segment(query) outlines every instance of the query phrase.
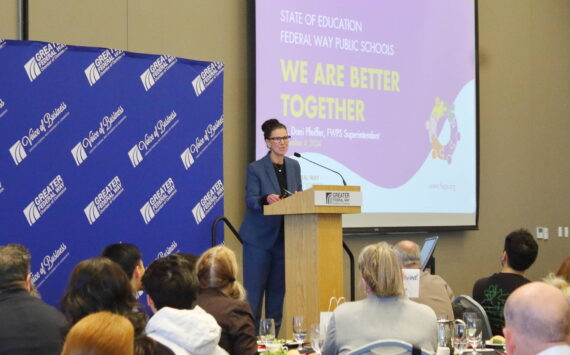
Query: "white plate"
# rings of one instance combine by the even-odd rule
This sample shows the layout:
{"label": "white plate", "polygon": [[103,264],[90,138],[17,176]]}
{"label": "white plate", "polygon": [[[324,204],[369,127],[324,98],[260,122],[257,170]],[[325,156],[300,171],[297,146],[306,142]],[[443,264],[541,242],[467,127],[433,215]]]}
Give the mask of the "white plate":
{"label": "white plate", "polygon": [[505,344],[497,344],[493,343],[490,341],[486,341],[485,344],[485,346],[490,348],[497,349],[503,349],[505,346]]}

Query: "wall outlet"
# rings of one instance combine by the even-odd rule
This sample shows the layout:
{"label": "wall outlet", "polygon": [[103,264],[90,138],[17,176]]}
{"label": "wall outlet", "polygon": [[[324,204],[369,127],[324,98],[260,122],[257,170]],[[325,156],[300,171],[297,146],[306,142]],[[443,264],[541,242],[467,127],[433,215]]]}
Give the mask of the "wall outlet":
{"label": "wall outlet", "polygon": [[564,237],[568,238],[569,236],[569,228],[570,227],[566,226],[564,228]]}
{"label": "wall outlet", "polygon": [[541,227],[536,227],[536,238],[539,239],[543,239],[543,229],[545,228]]}
{"label": "wall outlet", "polygon": [[558,226],[558,237],[564,237],[563,232],[563,228],[562,226]]}
{"label": "wall outlet", "polygon": [[543,227],[543,239],[549,239],[549,229],[547,227]]}

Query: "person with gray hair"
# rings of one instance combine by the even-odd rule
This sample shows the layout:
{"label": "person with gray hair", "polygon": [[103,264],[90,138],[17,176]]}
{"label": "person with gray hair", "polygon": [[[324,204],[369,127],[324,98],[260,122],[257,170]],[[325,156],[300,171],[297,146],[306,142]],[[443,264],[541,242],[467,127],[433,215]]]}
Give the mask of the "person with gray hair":
{"label": "person with gray hair", "polygon": [[322,355],[345,354],[371,342],[384,339],[395,339],[404,341],[431,352],[436,351],[437,341],[437,323],[434,311],[427,306],[411,301],[404,295],[403,279],[402,273],[396,253],[389,244],[384,242],[366,246],[362,251],[358,259],[358,265],[367,296],[365,299],[340,305],[333,313],[328,325],[326,338]]}
{"label": "person with gray hair", "polygon": [[63,315],[54,308],[46,304],[38,298],[29,294],[32,288],[31,277],[31,257],[27,248],[20,244],[9,244],[0,247],[0,313],[2,317],[0,324],[0,354],[59,354],[63,343],[62,335],[67,323]]}
{"label": "person with gray hair", "polygon": [[566,355],[570,354],[570,347],[566,341],[570,328],[570,308],[567,300],[559,289],[555,287],[542,282],[531,282],[516,289],[507,299],[504,310],[505,324],[504,333],[506,340],[507,351],[509,355]]}
{"label": "person with gray hair", "polygon": [[[437,316],[444,317],[450,321],[454,319],[452,304],[453,299],[455,298],[452,289],[444,279],[437,275],[433,275],[426,271],[420,271],[419,298],[410,298],[411,300],[428,306],[433,309]],[[397,253],[402,268],[407,269],[420,269],[421,265],[420,256],[420,248],[418,244],[408,240],[404,240],[397,243],[394,247]]]}

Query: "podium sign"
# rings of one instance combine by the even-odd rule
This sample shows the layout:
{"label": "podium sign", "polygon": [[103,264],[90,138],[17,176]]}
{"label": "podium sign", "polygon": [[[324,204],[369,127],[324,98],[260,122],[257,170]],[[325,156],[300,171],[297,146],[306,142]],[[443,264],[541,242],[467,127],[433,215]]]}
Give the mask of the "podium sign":
{"label": "podium sign", "polygon": [[[293,316],[304,315],[308,326],[319,322],[319,312],[327,310],[330,297],[343,297],[342,228],[342,214],[349,213],[360,213],[360,206],[327,204],[327,194],[337,194],[333,200],[329,198],[330,202],[339,203],[336,198],[343,196],[339,201],[345,203],[347,198],[351,204],[361,198],[359,186],[322,186],[316,185],[311,189],[298,193],[286,199],[264,207],[264,214],[269,215],[285,215],[285,265],[286,289],[284,313],[281,335],[291,339],[292,333],[291,321]],[[348,196],[341,194],[348,193]]]}
{"label": "podium sign", "polygon": [[314,191],[315,197],[315,205],[322,206],[358,206],[358,207],[362,205],[362,195],[360,191],[340,191],[336,190],[332,191],[325,191],[317,190]]}

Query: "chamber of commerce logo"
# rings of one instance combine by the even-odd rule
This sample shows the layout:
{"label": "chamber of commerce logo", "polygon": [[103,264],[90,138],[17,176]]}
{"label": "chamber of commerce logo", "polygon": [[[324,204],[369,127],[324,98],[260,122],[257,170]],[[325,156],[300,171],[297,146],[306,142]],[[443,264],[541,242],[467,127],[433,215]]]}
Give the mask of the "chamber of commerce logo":
{"label": "chamber of commerce logo", "polygon": [[2,98],[0,98],[0,118],[2,118],[8,111],[6,107],[5,101],[2,100]]}
{"label": "chamber of commerce logo", "polygon": [[[444,160],[451,164],[453,155],[461,135],[458,129],[457,121],[455,116],[453,104],[446,105],[439,97],[436,97],[434,106],[429,119],[426,123],[426,130],[427,128],[432,150],[432,158],[437,159]],[[438,131],[446,122],[449,126],[450,135],[447,144],[443,145],[438,137]],[[440,123],[443,118],[444,122]]]}
{"label": "chamber of commerce logo", "polygon": [[13,144],[9,149],[9,151],[16,165],[18,165],[26,158],[28,153],[32,152],[38,145],[42,143],[44,139],[52,133],[55,128],[68,117],[70,113],[65,102],[62,102],[61,104],[50,112],[44,114],[40,121],[39,127],[33,127],[28,130],[28,134],[24,136]]}
{"label": "chamber of commerce logo", "polygon": [[192,144],[183,151],[180,156],[184,167],[187,171],[194,163],[195,159],[198,159],[207,149],[219,136],[223,131],[223,114],[221,117],[212,123],[208,124],[204,131],[204,134],[196,137],[193,144]]}
{"label": "chamber of commerce logo", "polygon": [[160,258],[165,257],[173,253],[176,249],[178,245],[176,241],[172,241],[172,242],[164,251],[160,251],[157,255],[157,259]]}
{"label": "chamber of commerce logo", "polygon": [[124,190],[122,183],[118,176],[115,176],[98,194],[93,201],[92,200],[84,210],[84,212],[89,222],[89,224],[93,224],[100,216],[116,199]]}
{"label": "chamber of commerce logo", "polygon": [[194,163],[194,159],[192,155],[190,147],[183,151],[183,152],[180,157],[186,170],[190,168],[190,166]]}
{"label": "chamber of commerce logo", "polygon": [[150,90],[163,75],[177,62],[177,58],[175,57],[164,55],[162,55],[154,61],[148,69],[143,72],[140,76],[143,85],[146,91]]}
{"label": "chamber of commerce logo", "polygon": [[[61,243],[59,247],[50,254],[46,255],[42,260],[39,270],[33,273],[32,271],[31,280],[34,285],[39,288],[49,277],[61,264],[69,255],[68,248],[65,243]],[[37,282],[42,279],[39,283]]]}
{"label": "chamber of commerce logo", "polygon": [[140,163],[165,137],[179,122],[176,111],[172,110],[165,118],[157,121],[150,133],[145,133],[144,137],[134,146],[129,150],[128,154],[133,167],[137,167]]}
{"label": "chamber of commerce logo", "polygon": [[110,115],[106,115],[101,119],[97,128],[89,131],[89,133],[78,143],[71,149],[71,153],[78,167],[90,155],[96,150],[98,146],[104,142],[123,122],[127,117],[124,109],[120,104]]}
{"label": "chamber of commerce logo", "polygon": [[196,224],[200,224],[211,210],[215,207],[218,202],[223,199],[224,193],[224,188],[223,184],[221,180],[217,180],[214,184],[210,189],[195,206],[192,210],[192,213],[195,219]]}
{"label": "chamber of commerce logo", "polygon": [[194,89],[196,96],[200,96],[204,92],[208,86],[210,86],[217,77],[223,72],[224,68],[224,64],[221,62],[212,62],[194,79],[192,81],[192,85]]}
{"label": "chamber of commerce logo", "polygon": [[28,60],[24,66],[24,68],[29,78],[30,82],[32,82],[44,71],[67,50],[67,46],[63,44],[53,43],[48,43],[34,54],[32,58]]}
{"label": "chamber of commerce logo", "polygon": [[140,212],[146,224],[150,223],[151,221],[168,202],[175,194],[177,192],[176,187],[172,178],[168,178],[163,184],[151,197],[143,206],[140,210]]}
{"label": "chamber of commerce logo", "polygon": [[35,199],[24,208],[23,212],[30,226],[37,222],[37,221],[62,195],[66,191],[66,187],[61,175],[58,175],[34,198]]}
{"label": "chamber of commerce logo", "polygon": [[350,193],[346,192],[326,192],[325,195],[326,204],[331,205],[346,205],[350,204]]}
{"label": "chamber of commerce logo", "polygon": [[125,55],[125,52],[121,50],[110,49],[106,49],[96,58],[94,62],[89,65],[84,71],[85,74],[90,85],[92,86],[112,67]]}

